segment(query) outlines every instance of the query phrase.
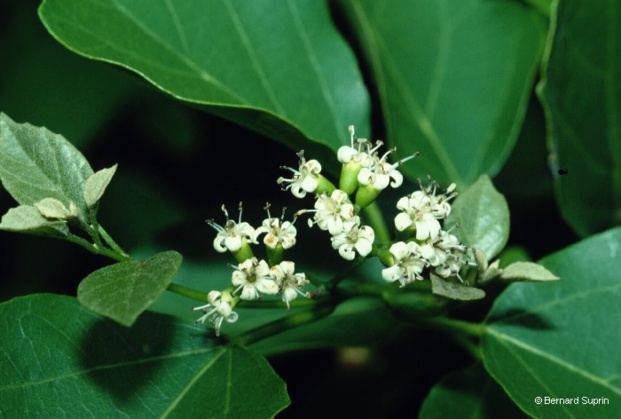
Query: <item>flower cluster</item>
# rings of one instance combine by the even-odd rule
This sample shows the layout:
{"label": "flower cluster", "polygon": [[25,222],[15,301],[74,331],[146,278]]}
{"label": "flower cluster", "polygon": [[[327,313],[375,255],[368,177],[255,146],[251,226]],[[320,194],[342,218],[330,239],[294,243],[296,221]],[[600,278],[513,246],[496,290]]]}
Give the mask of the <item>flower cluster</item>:
{"label": "flower cluster", "polygon": [[[337,158],[343,164],[338,189],[322,176],[320,163],[314,160],[306,161],[300,152],[299,169],[287,168],[295,174],[291,179],[278,178],[278,184],[287,184],[283,189],[292,191],[294,196],[301,198],[311,193],[315,194],[314,209],[300,210],[298,214],[313,213],[308,225],[315,225],[331,234],[332,247],[346,260],[353,260],[356,256],[365,257],[373,254],[375,237],[374,229],[361,223],[361,210],[376,200],[381,191],[389,187],[398,188],[403,184],[403,176],[398,169],[403,163],[417,155],[416,153],[394,163],[389,162],[389,156],[396,152],[394,148],[380,155],[379,150],[383,144],[379,141],[373,143],[366,139],[356,137],[353,126],[349,126],[350,145],[339,148]],[[395,229],[402,240],[394,243],[388,248],[388,257],[380,258],[387,267],[382,273],[385,280],[393,282],[398,280],[403,286],[416,280],[422,280],[426,269],[443,278],[456,277],[460,280],[459,272],[469,259],[468,249],[453,235],[442,229],[442,221],[450,214],[451,208],[450,202],[456,195],[455,191],[456,185],[452,184],[442,193],[438,193],[438,185],[431,180],[427,186],[399,199],[396,206],[401,212],[395,217]]]}
{"label": "flower cluster", "polygon": [[[472,258],[471,251],[447,230],[443,230],[443,222],[451,212],[451,201],[456,195],[456,184],[451,184],[443,191],[430,179],[428,185],[399,199],[395,207],[401,212],[393,219],[398,241],[376,244],[376,233],[372,227],[365,224],[362,210],[374,202],[387,187],[399,188],[405,180],[399,169],[403,163],[415,157],[416,153],[396,162],[390,162],[388,158],[396,152],[395,147],[380,155],[381,141],[373,142],[355,136],[354,127],[349,126],[350,144],[339,149],[336,156],[342,165],[338,187],[322,175],[322,166],[316,159],[307,160],[302,152],[297,153],[299,160],[297,168],[282,167],[292,173],[290,178],[281,177],[276,180],[284,191],[289,191],[297,198],[305,198],[308,194],[315,197],[314,207],[297,211],[292,221],[284,221],[284,213],[279,219],[271,216],[268,203],[266,207],[268,216],[257,229],[241,219],[241,203],[238,221],[231,220],[226,209],[222,208],[227,220],[222,227],[213,221],[207,221],[217,232],[213,245],[218,252],[231,252],[237,260],[238,265],[232,265],[231,287],[223,291],[212,291],[208,296],[209,304],[197,308],[205,313],[198,321],[203,322],[208,318],[215,326],[218,335],[222,321],[235,322],[238,316],[233,310],[240,300],[259,300],[266,296],[280,295],[287,307],[299,295],[309,298],[310,293],[302,291],[309,282],[304,273],[296,273],[294,261],[283,260],[283,252],[295,245],[297,232],[295,221],[301,214],[312,214],[307,221],[309,226],[316,226],[330,234],[332,247],[343,258],[350,261],[376,255],[384,265],[382,276],[387,282],[399,282],[403,287],[410,283],[428,278],[432,274],[444,279],[455,278],[463,282],[459,272]],[[261,236],[267,255],[266,260],[256,258],[250,246],[258,244]]]}
{"label": "flower cluster", "polygon": [[338,189],[321,174],[321,164],[315,160],[305,161],[302,152],[298,154],[300,158],[298,169],[288,168],[294,175],[291,179],[279,178],[277,182],[284,185],[283,190],[291,190],[295,197],[301,198],[312,192],[315,196],[314,209],[301,210],[297,214],[314,213],[308,225],[315,225],[331,234],[332,247],[346,260],[353,260],[357,255],[365,257],[372,253],[375,233],[372,227],[363,224],[359,212],[374,201],[382,190],[390,186],[397,189],[403,182],[403,175],[396,169],[413,155],[396,163],[390,163],[387,158],[397,150],[392,149],[382,155],[377,152],[382,145],[379,141],[374,145],[367,140],[356,137],[353,126],[349,127],[351,144],[340,148],[337,153],[337,158],[343,165]]}
{"label": "flower cluster", "polygon": [[[282,260],[284,251],[295,245],[297,231],[293,221],[284,221],[284,210],[281,218],[272,217],[269,210],[270,204],[266,205],[268,217],[264,219],[261,226],[256,229],[246,222],[242,222],[242,208],[240,203],[238,221],[230,219],[226,207],[221,207],[227,220],[222,227],[213,220],[206,220],[217,232],[213,245],[216,251],[223,253],[228,251],[237,259],[238,265],[229,265],[233,270],[231,277],[231,287],[221,291],[211,291],[207,296],[208,304],[192,309],[201,310],[206,313],[195,322],[203,323],[208,319],[215,327],[216,335],[219,335],[221,326],[224,321],[231,323],[238,319],[238,315],[233,310],[241,300],[261,300],[264,295],[281,295],[282,300],[290,309],[290,302],[301,295],[309,298],[309,294],[302,291],[309,282],[304,273],[295,273],[295,262]],[[254,256],[251,246],[258,244],[262,235],[268,260],[259,259]],[[301,187],[293,190],[294,194],[305,190]]]}
{"label": "flower cluster", "polygon": [[399,199],[396,206],[401,212],[394,219],[395,228],[402,236],[406,237],[405,241],[398,241],[390,246],[389,252],[393,259],[393,264],[382,271],[382,275],[385,280],[393,282],[398,281],[404,286],[416,280],[423,280],[422,272],[426,268],[430,268],[437,275],[444,278],[455,276],[461,280],[459,272],[470,260],[467,247],[460,243],[458,239],[448,231],[443,230],[441,223],[451,212],[450,200],[456,196],[455,189],[455,184],[451,184],[444,193],[438,193],[438,185],[434,182],[430,182],[428,186],[421,189]]}

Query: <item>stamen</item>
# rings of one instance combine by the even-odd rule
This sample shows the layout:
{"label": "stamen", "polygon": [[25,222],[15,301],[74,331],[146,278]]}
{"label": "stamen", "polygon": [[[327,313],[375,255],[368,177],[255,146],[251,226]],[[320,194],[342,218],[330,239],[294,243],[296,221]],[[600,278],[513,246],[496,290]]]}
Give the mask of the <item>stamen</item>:
{"label": "stamen", "polygon": [[268,217],[269,221],[270,219],[270,223],[271,225],[271,220],[272,218],[269,209],[271,206],[272,205],[268,202],[267,201],[263,209],[267,211]]}
{"label": "stamen", "polygon": [[369,145],[368,154],[370,155],[374,154],[383,144],[384,143],[380,140],[377,140],[376,143],[375,147],[371,148]]}
{"label": "stamen", "polygon": [[354,148],[355,132],[354,125],[349,125],[348,130],[350,135],[351,147]]}
{"label": "stamen", "polygon": [[225,231],[225,230],[223,227],[216,223],[214,219],[210,219],[206,220],[206,223],[213,228],[218,232]]}
{"label": "stamen", "polygon": [[420,154],[421,153],[417,151],[411,155],[404,158],[399,161],[398,162],[399,165],[401,165],[410,160],[414,158],[419,156]]}

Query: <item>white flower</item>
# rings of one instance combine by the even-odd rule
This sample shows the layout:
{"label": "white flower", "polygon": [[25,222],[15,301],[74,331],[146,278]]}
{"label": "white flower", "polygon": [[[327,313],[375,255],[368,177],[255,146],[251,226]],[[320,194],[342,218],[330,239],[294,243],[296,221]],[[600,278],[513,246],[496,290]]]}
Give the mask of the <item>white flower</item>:
{"label": "white flower", "polygon": [[454,275],[461,279],[459,275],[460,270],[468,263],[467,251],[467,247],[462,244],[457,237],[445,231],[441,231],[439,238],[433,244],[434,248],[436,248],[438,252],[443,252],[446,254],[446,258],[439,264],[435,266],[435,272],[440,276],[447,278]]}
{"label": "white flower", "polygon": [[[349,126],[350,137],[351,141],[351,146],[343,146],[338,149],[337,153],[337,157],[340,162],[344,164],[352,163],[363,166],[368,166],[372,161],[371,154],[376,149],[370,150],[369,148],[367,139],[359,138],[355,137],[353,126]],[[362,150],[363,145],[367,145],[367,151]],[[382,142],[378,142],[376,148],[380,146]]]}
{"label": "white flower", "polygon": [[399,281],[402,287],[416,280],[424,280],[421,274],[425,267],[429,264],[423,257],[420,252],[420,247],[416,242],[412,241],[407,243],[403,242],[394,243],[389,250],[395,259],[395,264],[382,270],[382,277],[387,281],[392,282]]}
{"label": "white flower", "polygon": [[291,189],[293,195],[298,198],[303,198],[306,194],[315,192],[319,184],[319,175],[322,169],[321,164],[316,160],[312,160],[306,161],[303,156],[303,151],[297,154],[300,158],[298,170],[288,167],[282,167],[289,170],[295,175],[290,179],[281,177],[276,180],[278,184],[288,183],[288,185],[284,186],[283,190]]}
{"label": "white flower", "polygon": [[[314,224],[318,225],[320,229],[329,231],[333,235],[341,233],[344,228],[344,222],[351,221],[355,216],[354,206],[349,201],[348,195],[343,190],[335,189],[329,197],[327,193],[318,195],[314,207],[315,207]],[[309,225],[312,226],[313,222],[309,220]]]}
{"label": "white flower", "polygon": [[267,263],[263,260],[259,261],[254,257],[241,263],[232,274],[232,284],[237,287],[233,292],[235,295],[241,288],[241,293],[240,298],[244,300],[253,300],[262,298],[258,292],[271,295],[277,294],[279,290],[277,285],[270,276],[270,269]]}
{"label": "white flower", "polygon": [[331,238],[333,248],[338,249],[340,256],[347,260],[352,260],[356,257],[356,252],[363,257],[367,256],[371,252],[373,242],[375,238],[374,231],[370,226],[359,226],[360,221],[358,216],[350,221],[345,222],[343,231]]}
{"label": "white flower", "polygon": [[403,182],[403,176],[400,172],[396,170],[406,159],[405,159],[393,164],[388,163],[387,159],[390,153],[394,152],[397,149],[391,149],[380,158],[375,153],[373,156],[373,160],[368,166],[361,169],[358,175],[358,182],[363,185],[369,185],[378,190],[383,190],[390,184],[391,187],[396,188],[400,186]]}
{"label": "white flower", "polygon": [[357,178],[359,183],[363,185],[369,185],[378,190],[383,190],[389,185],[394,188],[400,187],[403,182],[403,175],[396,169],[402,164],[418,155],[418,152],[393,164],[388,162],[388,156],[392,153],[396,151],[396,148],[389,150],[380,158],[375,150],[382,144],[378,140],[376,147],[368,151],[371,156],[371,161],[360,170]]}
{"label": "white flower", "polygon": [[271,276],[279,287],[282,293],[282,299],[290,310],[290,302],[296,298],[298,294],[308,298],[309,294],[301,291],[302,288],[309,283],[304,273],[295,273],[295,263],[290,261],[284,261],[279,264],[272,267],[270,271]]}
{"label": "white flower", "polygon": [[446,261],[448,257],[448,253],[440,248],[436,247],[431,243],[428,243],[420,246],[420,253],[423,258],[428,261],[430,266],[438,266],[442,264]]}
{"label": "white flower", "polygon": [[416,236],[417,240],[428,240],[426,239],[436,240],[441,229],[441,225],[433,214],[431,208],[431,200],[429,196],[420,191],[417,191],[409,196],[403,197],[397,202],[397,208],[403,211],[394,218],[395,226],[398,231],[403,231],[414,224],[416,229]]}
{"label": "white flower", "polygon": [[262,221],[262,226],[256,229],[253,239],[255,243],[259,235],[266,233],[263,241],[265,245],[273,249],[275,249],[279,243],[285,249],[292,248],[296,243],[297,228],[294,226],[295,218],[293,222],[283,221],[284,215],[284,210],[283,215],[280,219],[271,217],[268,204],[265,209],[268,211],[268,218]]}
{"label": "white flower", "polygon": [[213,244],[214,248],[219,252],[222,253],[227,251],[236,252],[240,250],[246,238],[252,240],[255,232],[254,228],[252,227],[246,222],[241,222],[242,211],[241,202],[239,208],[239,219],[237,223],[230,219],[227,210],[223,204],[222,209],[226,217],[226,222],[224,227],[219,225],[213,220],[207,220],[207,223],[218,232]]}
{"label": "white flower", "polygon": [[231,302],[223,300],[223,294],[218,291],[211,291],[208,295],[208,299],[209,303],[205,305],[193,308],[192,311],[202,310],[205,314],[195,321],[195,324],[200,323],[204,323],[207,319],[215,326],[216,336],[219,336],[222,323],[225,319],[228,323],[232,323],[238,320],[238,314],[232,310]]}
{"label": "white flower", "polygon": [[444,219],[450,214],[451,210],[451,206],[448,201],[455,197],[458,193],[454,192],[457,184],[453,183],[446,189],[445,193],[436,195],[435,192],[435,185],[433,191],[433,197],[431,206],[434,216],[438,219]]}
{"label": "white flower", "polygon": [[414,224],[416,231],[416,238],[419,240],[425,240],[430,239],[433,241],[437,240],[441,227],[438,220],[446,218],[451,213],[451,206],[448,201],[457,195],[453,192],[456,186],[453,182],[447,189],[445,194],[436,194],[437,184],[431,181],[428,186],[412,193],[411,195],[403,197],[397,202],[397,208],[403,211],[395,217],[395,226],[399,231],[403,231]]}

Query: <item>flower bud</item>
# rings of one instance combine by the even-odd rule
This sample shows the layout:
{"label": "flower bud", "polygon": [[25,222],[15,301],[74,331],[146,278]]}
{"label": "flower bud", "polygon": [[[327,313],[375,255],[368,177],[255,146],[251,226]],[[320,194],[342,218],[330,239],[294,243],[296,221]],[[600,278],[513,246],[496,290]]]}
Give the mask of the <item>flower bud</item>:
{"label": "flower bud", "polygon": [[362,167],[362,165],[353,161],[343,164],[340,177],[339,188],[345,192],[349,195],[354,193],[358,187],[358,181],[357,177]]}
{"label": "flower bud", "polygon": [[381,189],[376,189],[370,184],[365,185],[361,185],[357,190],[355,200],[355,205],[358,212],[376,200],[377,196],[381,193]]}

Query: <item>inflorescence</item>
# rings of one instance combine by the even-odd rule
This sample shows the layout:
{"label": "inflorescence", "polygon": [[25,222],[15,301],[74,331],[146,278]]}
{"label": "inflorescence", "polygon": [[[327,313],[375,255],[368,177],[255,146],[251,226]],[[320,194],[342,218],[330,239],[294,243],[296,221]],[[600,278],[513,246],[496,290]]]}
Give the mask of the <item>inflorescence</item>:
{"label": "inflorescence", "polygon": [[[230,287],[222,291],[212,291],[207,295],[208,304],[193,309],[205,313],[196,322],[204,323],[207,319],[214,324],[217,336],[223,322],[235,322],[239,316],[233,310],[240,300],[260,300],[265,296],[280,295],[287,308],[299,296],[310,298],[311,294],[303,289],[310,283],[303,272],[296,272],[295,262],[284,259],[285,251],[296,245],[296,220],[303,215],[309,215],[308,224],[330,233],[332,247],[345,260],[377,256],[384,265],[382,276],[387,282],[399,282],[402,288],[418,280],[424,280],[432,273],[443,279],[455,278],[463,283],[460,272],[472,259],[472,252],[448,230],[443,230],[443,222],[451,211],[450,201],[457,195],[454,182],[442,191],[437,183],[430,179],[425,187],[419,179],[419,189],[399,199],[395,207],[400,211],[393,220],[398,240],[391,243],[377,244],[374,228],[363,223],[362,210],[375,201],[382,191],[388,187],[397,188],[403,184],[403,176],[398,169],[405,162],[416,157],[416,153],[394,163],[389,162],[389,156],[396,152],[395,147],[380,155],[378,151],[383,144],[355,136],[354,127],[349,126],[351,144],[338,149],[337,156],[342,165],[338,188],[322,174],[322,165],[316,160],[306,160],[302,151],[298,153],[298,168],[282,167],[292,173],[289,178],[281,177],[276,180],[284,191],[290,191],[297,199],[312,195],[316,198],[313,208],[303,209],[295,213],[291,221],[285,221],[285,210],[279,218],[271,216],[269,203],[265,208],[267,216],[256,230],[248,223],[242,221],[242,207],[240,202],[238,221],[230,219],[226,207],[222,207],[226,220],[223,227],[212,220],[206,221],[218,232],[212,246],[219,252],[230,252],[239,264],[230,266],[233,270]],[[255,257],[251,247],[258,244],[262,235],[267,255],[266,260]]]}

